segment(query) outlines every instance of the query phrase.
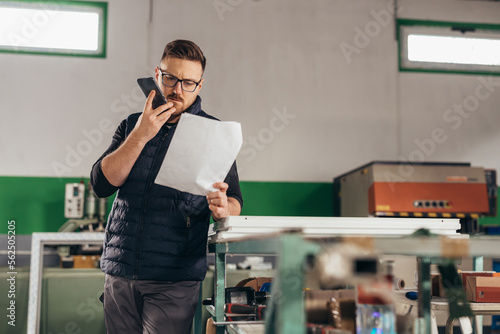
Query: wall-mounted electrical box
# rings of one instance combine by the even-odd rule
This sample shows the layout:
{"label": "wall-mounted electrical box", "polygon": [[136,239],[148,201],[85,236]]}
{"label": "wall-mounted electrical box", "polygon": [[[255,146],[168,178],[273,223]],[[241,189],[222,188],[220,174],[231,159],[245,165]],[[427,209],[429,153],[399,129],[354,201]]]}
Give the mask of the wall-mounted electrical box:
{"label": "wall-mounted electrical box", "polygon": [[84,214],[84,207],[85,185],[82,183],[67,183],[65,190],[65,218],[83,218]]}

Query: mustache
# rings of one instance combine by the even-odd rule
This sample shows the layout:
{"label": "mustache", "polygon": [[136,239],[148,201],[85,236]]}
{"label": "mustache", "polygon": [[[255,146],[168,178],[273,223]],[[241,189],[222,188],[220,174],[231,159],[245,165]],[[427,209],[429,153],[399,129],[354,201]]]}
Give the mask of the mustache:
{"label": "mustache", "polygon": [[179,96],[175,94],[171,94],[166,97],[168,99],[166,100],[173,99],[183,102],[183,99]]}

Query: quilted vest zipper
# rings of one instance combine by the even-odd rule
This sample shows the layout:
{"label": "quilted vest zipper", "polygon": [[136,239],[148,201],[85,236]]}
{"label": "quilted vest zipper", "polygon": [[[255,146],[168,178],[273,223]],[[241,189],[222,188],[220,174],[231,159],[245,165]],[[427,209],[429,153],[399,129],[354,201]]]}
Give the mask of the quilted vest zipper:
{"label": "quilted vest zipper", "polygon": [[191,221],[190,216],[187,216],[186,221],[186,239],[184,255],[185,254],[187,255],[189,247],[189,231],[191,227]]}
{"label": "quilted vest zipper", "polygon": [[161,148],[162,144],[170,132],[168,129],[164,136],[161,138],[157,148],[155,154],[148,176],[148,178],[145,189],[144,194],[141,210],[142,211],[136,246],[135,258],[134,271],[133,279],[138,279],[138,271],[139,251],[141,244],[142,232],[144,228],[146,212],[147,212],[147,206],[149,198],[149,190],[152,186],[153,182],[152,170],[155,165],[158,158],[158,153]]}

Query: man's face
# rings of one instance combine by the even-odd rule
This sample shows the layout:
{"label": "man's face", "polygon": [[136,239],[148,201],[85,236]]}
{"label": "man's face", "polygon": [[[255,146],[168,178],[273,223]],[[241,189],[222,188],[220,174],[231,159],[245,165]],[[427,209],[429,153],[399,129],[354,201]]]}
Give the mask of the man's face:
{"label": "man's face", "polygon": [[[201,89],[203,81],[202,76],[203,73],[201,64],[199,62],[171,57],[167,57],[161,61],[160,66],[155,69],[156,78],[158,85],[167,99],[168,102],[173,102],[174,106],[177,109],[168,122],[174,122],[178,121],[180,114],[190,107],[195,100]],[[181,88],[181,82],[178,82],[172,87],[165,85],[162,80],[162,73],[169,76],[163,76],[165,81],[170,80],[171,83],[173,77],[182,80],[186,80],[183,84],[185,88],[189,88],[189,82],[199,83],[193,92],[189,92]]]}

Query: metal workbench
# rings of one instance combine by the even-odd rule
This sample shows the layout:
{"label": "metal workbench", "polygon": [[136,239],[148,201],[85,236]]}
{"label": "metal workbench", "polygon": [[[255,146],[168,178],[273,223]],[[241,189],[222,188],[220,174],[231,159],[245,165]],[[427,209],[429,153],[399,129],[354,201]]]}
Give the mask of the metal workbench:
{"label": "metal workbench", "polygon": [[[278,258],[275,278],[273,284],[271,301],[266,314],[265,327],[265,333],[296,334],[304,334],[306,330],[305,309],[302,290],[304,282],[304,270],[308,257],[316,255],[325,247],[341,241],[342,237],[311,237],[295,230],[295,232],[281,232],[269,235],[255,235],[251,237],[232,240],[219,240],[209,244],[209,251],[215,253],[214,305],[213,314],[218,333],[225,333],[227,326],[227,331],[231,333],[253,333],[257,331],[262,332],[263,325],[259,325],[249,331],[249,327],[238,329],[238,324],[234,323],[228,327],[228,323],[224,321],[225,259],[227,254],[276,254]],[[416,256],[418,260],[419,278],[419,289],[418,314],[422,324],[421,333],[431,334],[431,299],[430,266],[432,260],[447,257],[461,258],[466,257],[472,257],[481,261],[483,257],[500,257],[500,238],[494,237],[443,236],[419,237],[376,236],[368,238],[373,245],[373,249],[379,254]]]}

